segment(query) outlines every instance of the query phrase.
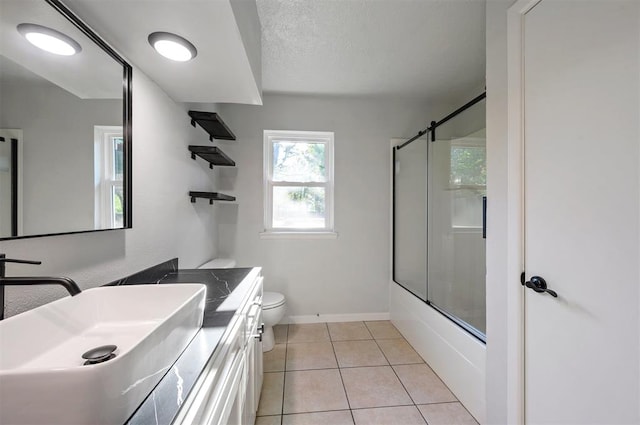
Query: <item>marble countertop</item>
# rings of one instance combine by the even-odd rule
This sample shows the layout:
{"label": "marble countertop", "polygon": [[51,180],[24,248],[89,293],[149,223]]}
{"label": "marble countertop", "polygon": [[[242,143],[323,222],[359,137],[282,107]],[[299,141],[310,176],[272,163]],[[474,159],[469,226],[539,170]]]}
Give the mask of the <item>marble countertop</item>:
{"label": "marble countertop", "polygon": [[143,424],[167,425],[171,424],[203,369],[215,351],[235,313],[235,306],[221,310],[220,306],[251,272],[253,268],[215,269],[177,269],[177,259],[174,265],[172,260],[108,285],[126,285],[148,283],[166,284],[171,283],[201,283],[207,286],[207,295],[204,314],[203,325],[191,342],[154,389],[125,424],[132,425]]}

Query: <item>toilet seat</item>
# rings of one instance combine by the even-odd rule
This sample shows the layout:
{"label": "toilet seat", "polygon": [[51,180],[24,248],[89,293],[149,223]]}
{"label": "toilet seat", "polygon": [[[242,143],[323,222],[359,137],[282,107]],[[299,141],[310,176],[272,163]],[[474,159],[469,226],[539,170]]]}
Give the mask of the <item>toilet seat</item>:
{"label": "toilet seat", "polygon": [[285,298],[283,294],[275,292],[263,292],[263,310],[276,308],[281,306],[285,304]]}

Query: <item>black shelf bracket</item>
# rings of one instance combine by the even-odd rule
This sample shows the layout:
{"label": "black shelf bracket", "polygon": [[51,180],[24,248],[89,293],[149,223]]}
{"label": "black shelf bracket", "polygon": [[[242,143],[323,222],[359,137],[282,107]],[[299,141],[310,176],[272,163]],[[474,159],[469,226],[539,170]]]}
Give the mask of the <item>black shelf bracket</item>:
{"label": "black shelf bracket", "polygon": [[195,127],[198,123],[209,135],[209,140],[213,143],[213,139],[230,140],[236,140],[236,137],[226,124],[222,120],[217,113],[212,112],[194,111],[191,110],[187,112],[191,118],[191,124]]}
{"label": "black shelf bracket", "polygon": [[205,146],[189,145],[188,149],[191,153],[191,158],[195,160],[197,155],[208,162],[209,162],[209,167],[213,169],[213,165],[220,166],[236,166],[235,162],[222,151],[216,147]]}
{"label": "black shelf bracket", "polygon": [[189,195],[191,203],[195,203],[197,198],[208,199],[211,206],[214,201],[235,201],[236,197],[216,192],[206,192],[190,191]]}

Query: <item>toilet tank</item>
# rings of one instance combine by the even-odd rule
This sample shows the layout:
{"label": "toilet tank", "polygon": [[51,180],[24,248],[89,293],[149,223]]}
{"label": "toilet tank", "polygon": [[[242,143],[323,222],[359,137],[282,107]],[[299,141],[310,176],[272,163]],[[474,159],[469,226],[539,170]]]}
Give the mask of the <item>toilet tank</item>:
{"label": "toilet tank", "polygon": [[208,261],[197,268],[202,269],[214,269],[227,268],[231,268],[235,267],[236,263],[233,259],[218,258]]}

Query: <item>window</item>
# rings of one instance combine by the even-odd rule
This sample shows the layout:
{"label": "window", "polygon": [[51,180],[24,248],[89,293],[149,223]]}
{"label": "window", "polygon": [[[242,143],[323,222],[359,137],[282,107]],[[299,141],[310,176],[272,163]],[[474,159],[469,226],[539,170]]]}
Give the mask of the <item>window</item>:
{"label": "window", "polygon": [[265,233],[318,233],[333,232],[333,150],[334,134],[329,132],[275,131],[264,130],[264,175],[265,197]]}
{"label": "window", "polygon": [[121,126],[95,126],[94,130],[95,162],[95,224],[97,229],[114,228],[120,228],[124,227],[123,214],[123,206],[124,198],[123,194],[124,140]]}
{"label": "window", "polygon": [[486,138],[482,130],[464,138],[452,140],[450,151],[450,190],[452,190],[452,226],[457,229],[482,229],[482,218],[483,198],[486,194]]}

